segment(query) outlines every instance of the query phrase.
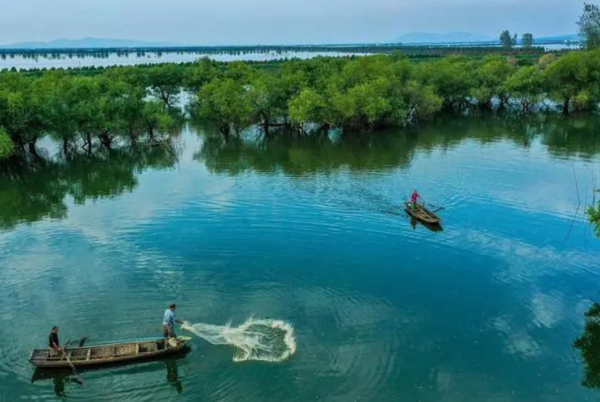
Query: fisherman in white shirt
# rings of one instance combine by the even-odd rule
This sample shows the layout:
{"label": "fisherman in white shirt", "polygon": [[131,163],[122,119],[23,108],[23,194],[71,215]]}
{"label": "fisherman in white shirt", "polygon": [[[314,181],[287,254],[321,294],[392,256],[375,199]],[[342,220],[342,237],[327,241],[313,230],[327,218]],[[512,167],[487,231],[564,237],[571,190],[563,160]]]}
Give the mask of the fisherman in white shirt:
{"label": "fisherman in white shirt", "polygon": [[[169,308],[165,310],[163,322],[163,332],[165,340],[165,346],[167,346],[169,338],[173,338],[177,339],[174,329],[175,323],[182,324],[184,322],[177,320],[175,316],[176,304],[174,303],[169,306]],[[179,344],[179,341],[176,342]]]}

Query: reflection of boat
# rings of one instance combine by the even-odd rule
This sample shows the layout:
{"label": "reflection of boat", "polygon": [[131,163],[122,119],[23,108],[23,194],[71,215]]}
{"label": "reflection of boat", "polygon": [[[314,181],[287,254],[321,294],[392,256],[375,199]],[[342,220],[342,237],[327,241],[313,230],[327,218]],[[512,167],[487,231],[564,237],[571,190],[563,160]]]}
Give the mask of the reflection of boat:
{"label": "reflection of boat", "polygon": [[415,229],[416,229],[417,224],[419,224],[430,230],[434,232],[439,232],[443,231],[443,228],[439,223],[435,224],[427,223],[422,221],[418,221],[414,216],[408,215],[411,219],[410,223],[414,230]]}
{"label": "reflection of boat", "polygon": [[137,341],[82,347],[66,349],[68,359],[64,356],[49,357],[47,349],[35,350],[31,353],[29,362],[38,368],[67,369],[71,367],[69,361],[76,368],[100,366],[121,363],[126,363],[157,358],[174,355],[188,351],[190,346],[191,337],[183,336],[178,336],[179,345],[175,344],[174,339],[171,339],[169,346],[165,348],[164,338],[154,338]]}
{"label": "reflection of boat", "polygon": [[[165,355],[161,357],[144,360],[138,360],[135,365],[130,362],[120,362],[109,364],[93,366],[85,366],[77,368],[78,374],[82,375],[86,373],[102,370],[119,369],[119,373],[129,375],[142,374],[156,371],[159,366],[158,363],[166,363],[167,370],[172,372],[172,367],[177,366],[177,362],[186,357],[187,351],[192,350],[188,348],[188,350],[179,354]],[[64,381],[79,383],[79,379],[75,378],[72,368],[36,368],[33,373],[30,381],[34,382],[60,379]]]}
{"label": "reflection of boat", "polygon": [[440,218],[432,212],[427,209],[421,204],[416,203],[414,208],[410,202],[405,202],[405,207],[407,212],[412,216],[418,220],[425,223],[432,224],[437,224],[441,223],[442,219]]}
{"label": "reflection of boat", "polygon": [[[157,371],[162,366],[155,364],[159,361],[163,361],[165,365],[166,369],[167,380],[175,389],[180,394],[183,390],[183,386],[178,371],[178,365],[177,361],[185,357],[184,353],[173,355],[169,355],[156,359],[151,359],[152,363],[136,366],[132,369],[124,371],[119,371],[119,374],[131,375],[140,374]],[[31,382],[42,381],[52,381],[54,385],[54,391],[57,396],[62,397],[66,397],[65,386],[70,383],[74,383],[83,386],[81,379],[74,377],[72,369],[52,369],[36,368],[31,378]],[[79,368],[78,373],[84,373],[98,370],[109,367],[107,365],[84,367]],[[130,364],[125,362],[110,364],[110,368],[116,368]]]}

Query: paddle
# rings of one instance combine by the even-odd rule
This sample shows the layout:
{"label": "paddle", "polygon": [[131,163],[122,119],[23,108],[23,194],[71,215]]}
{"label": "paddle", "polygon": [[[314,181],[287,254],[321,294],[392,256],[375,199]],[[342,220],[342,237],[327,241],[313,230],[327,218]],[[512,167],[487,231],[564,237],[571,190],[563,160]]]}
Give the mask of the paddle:
{"label": "paddle", "polygon": [[[66,350],[66,347],[72,343],[76,342],[77,341],[73,341],[67,340],[62,351],[63,356],[65,357],[78,381],[77,382],[82,386],[84,386],[83,380],[72,363],[70,359]],[[81,347],[85,341],[86,337],[83,337],[79,342],[79,347]]]}
{"label": "paddle", "polygon": [[[444,206],[438,207],[439,206],[432,204],[430,204],[428,205],[434,208],[438,208],[433,211],[430,212],[434,213],[444,209],[446,208]],[[427,203],[419,194],[419,198],[421,199],[421,204],[424,208]]]}
{"label": "paddle", "polygon": [[63,354],[70,366],[74,374],[78,379],[81,386],[84,386],[84,384],[83,380],[79,374],[78,373],[75,367],[72,363],[65,349],[63,349]]}
{"label": "paddle", "polygon": [[[439,206],[433,204],[429,204],[430,207],[436,208],[438,208],[433,211],[430,212],[434,213],[446,208],[442,206],[441,207],[437,207]],[[425,206],[426,204],[425,199],[424,201],[421,197],[422,203],[422,205]]]}

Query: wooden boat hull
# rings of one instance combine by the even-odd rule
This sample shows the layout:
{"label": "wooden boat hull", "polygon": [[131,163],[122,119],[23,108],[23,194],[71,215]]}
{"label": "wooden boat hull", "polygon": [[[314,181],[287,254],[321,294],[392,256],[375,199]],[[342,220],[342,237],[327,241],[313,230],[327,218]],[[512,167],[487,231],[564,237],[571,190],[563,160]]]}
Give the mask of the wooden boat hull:
{"label": "wooden boat hull", "polygon": [[407,215],[410,219],[411,221],[410,223],[414,230],[418,224],[433,232],[439,232],[443,231],[443,227],[440,223],[436,223],[434,224],[425,222],[418,220],[413,216],[407,213]]}
{"label": "wooden boat hull", "polygon": [[[165,347],[163,337],[139,341],[72,348],[67,348],[66,351],[73,366],[77,368],[86,368],[98,366],[141,361],[173,355],[179,354],[188,351],[190,347],[191,337],[183,336],[179,336],[180,345]],[[38,368],[49,369],[67,369],[71,367],[65,356],[50,357],[48,354],[48,349],[39,349],[32,352],[29,361],[33,365]]]}
{"label": "wooden boat hull", "polygon": [[430,224],[440,224],[443,219],[440,218],[432,212],[428,210],[422,205],[417,203],[415,210],[412,206],[410,202],[405,202],[405,208],[408,214],[421,221]]}

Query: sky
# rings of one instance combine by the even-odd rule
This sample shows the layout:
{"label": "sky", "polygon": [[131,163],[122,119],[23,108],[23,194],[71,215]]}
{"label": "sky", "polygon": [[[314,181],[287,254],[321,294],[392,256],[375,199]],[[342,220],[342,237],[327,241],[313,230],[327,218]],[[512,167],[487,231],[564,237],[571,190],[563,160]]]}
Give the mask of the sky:
{"label": "sky", "polygon": [[204,45],[242,44],[340,43],[345,42],[379,42],[393,40],[406,33],[417,32],[445,33],[450,32],[469,32],[496,38],[504,28],[516,33],[531,32],[537,37],[577,33],[576,21],[583,8],[583,2],[572,0],[530,0],[525,2],[513,0],[265,0],[0,0],[0,44],[28,41],[47,41],[55,39],[77,39],[86,37],[145,40]]}

